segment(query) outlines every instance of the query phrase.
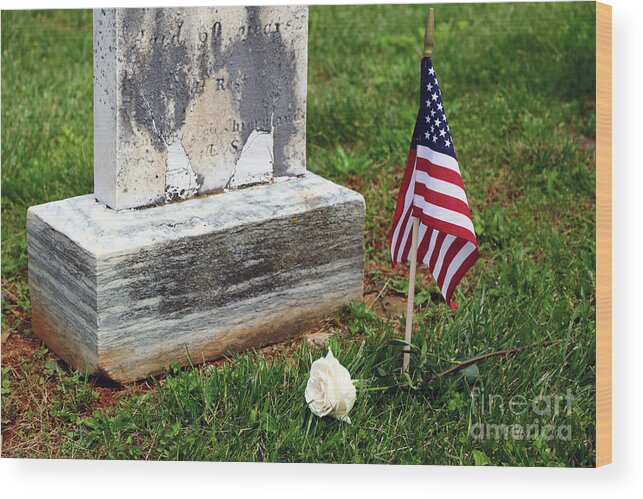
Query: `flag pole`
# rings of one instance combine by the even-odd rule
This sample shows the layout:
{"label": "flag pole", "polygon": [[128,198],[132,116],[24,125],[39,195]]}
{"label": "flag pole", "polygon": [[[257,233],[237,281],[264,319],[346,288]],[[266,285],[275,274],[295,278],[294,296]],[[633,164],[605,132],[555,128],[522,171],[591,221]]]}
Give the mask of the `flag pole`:
{"label": "flag pole", "polygon": [[430,7],[428,12],[425,31],[424,42],[424,50],[423,57],[433,57],[434,33],[434,9]]}
{"label": "flag pole", "polygon": [[410,262],[409,279],[407,303],[405,333],[405,346],[403,358],[403,371],[408,371],[410,359],[410,351],[413,315],[417,258],[417,251],[419,223],[419,219],[414,217],[413,216],[412,238],[412,242],[410,254]]}
{"label": "flag pole", "polygon": [[[410,264],[405,331],[405,347],[403,357],[403,371],[408,372],[410,360],[410,351],[412,328],[415,288],[417,259],[417,249],[418,243],[419,221],[417,218],[413,217],[412,238],[412,243],[410,253]],[[427,18],[424,40],[424,48],[423,57],[432,57],[433,53],[434,29],[434,9],[430,7]]]}

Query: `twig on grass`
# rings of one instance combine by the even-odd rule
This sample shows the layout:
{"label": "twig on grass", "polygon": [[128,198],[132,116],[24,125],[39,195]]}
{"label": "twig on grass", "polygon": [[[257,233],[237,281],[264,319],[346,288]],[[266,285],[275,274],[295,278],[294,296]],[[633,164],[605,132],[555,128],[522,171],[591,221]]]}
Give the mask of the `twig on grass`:
{"label": "twig on grass", "polygon": [[503,356],[503,357],[529,349],[540,347],[546,347],[555,345],[560,343],[562,340],[551,341],[551,339],[543,342],[539,342],[527,345],[497,351],[479,355],[466,360],[448,369],[429,378],[428,383],[438,378],[444,377],[455,373],[464,368],[483,360],[496,356]]}
{"label": "twig on grass", "polygon": [[392,278],[388,278],[383,287],[378,294],[371,304],[367,306],[366,310],[369,311],[379,299],[382,295],[388,286]]}

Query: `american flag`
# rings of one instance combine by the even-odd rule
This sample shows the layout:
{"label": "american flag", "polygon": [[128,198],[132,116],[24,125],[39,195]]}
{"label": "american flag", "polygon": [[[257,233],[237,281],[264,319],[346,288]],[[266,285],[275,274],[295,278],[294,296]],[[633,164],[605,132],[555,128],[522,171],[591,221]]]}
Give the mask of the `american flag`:
{"label": "american flag", "polygon": [[389,236],[391,260],[393,265],[410,260],[413,218],[419,218],[417,261],[427,265],[448,304],[453,308],[458,308],[451,299],[454,289],[467,271],[479,257],[478,246],[469,207],[446,116],[436,74],[431,57],[424,57],[421,63],[420,105],[402,183],[398,197],[393,223]]}

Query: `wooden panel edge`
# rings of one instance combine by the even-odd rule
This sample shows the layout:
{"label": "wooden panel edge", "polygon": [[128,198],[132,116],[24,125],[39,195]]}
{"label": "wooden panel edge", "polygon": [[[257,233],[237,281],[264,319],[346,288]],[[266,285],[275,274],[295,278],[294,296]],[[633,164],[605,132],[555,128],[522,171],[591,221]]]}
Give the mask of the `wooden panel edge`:
{"label": "wooden panel edge", "polygon": [[612,119],[612,6],[596,2],[596,9],[596,308],[596,467],[612,463],[612,270]]}

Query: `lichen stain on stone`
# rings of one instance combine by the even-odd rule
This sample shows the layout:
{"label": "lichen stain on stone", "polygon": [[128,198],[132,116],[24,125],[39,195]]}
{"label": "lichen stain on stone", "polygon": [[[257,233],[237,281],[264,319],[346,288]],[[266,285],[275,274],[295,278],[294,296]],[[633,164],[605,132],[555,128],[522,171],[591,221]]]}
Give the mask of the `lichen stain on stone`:
{"label": "lichen stain on stone", "polygon": [[[249,78],[239,89],[236,101],[238,102],[241,121],[247,122],[262,116],[267,118],[271,116],[279,117],[293,112],[291,105],[296,102],[294,81],[297,69],[294,60],[279,31],[268,34],[261,31],[259,33],[247,34],[245,38],[237,39],[228,49],[222,60],[227,62],[231,74],[261,75],[261,78]],[[295,135],[295,126],[293,122],[282,123],[275,122],[277,130],[273,138],[273,160],[275,175],[281,175],[287,170],[286,148]],[[245,7],[247,25],[252,25],[261,21],[262,7]],[[252,130],[244,130],[242,139],[247,142]]]}
{"label": "lichen stain on stone", "polygon": [[[165,200],[185,199],[200,193],[220,192],[226,187],[237,187],[271,180],[276,176],[291,174],[292,149],[305,128],[296,90],[300,71],[292,43],[285,31],[290,28],[291,18],[279,14],[273,19],[270,8],[248,7],[242,10],[241,27],[231,35],[200,37],[204,23],[194,15],[200,11],[187,9],[126,9],[122,14],[123,68],[119,74],[123,102],[120,108],[120,125],[125,135],[141,134],[149,137],[151,147],[145,158],[149,164],[155,163],[148,156],[153,153],[166,157],[166,179]],[[234,26],[239,11],[225,10],[206,22],[216,19],[215,26]],[[178,161],[183,175],[182,179],[171,165]],[[269,30],[250,30],[250,26],[274,26]],[[258,166],[249,164],[248,157],[261,158]],[[250,180],[242,179],[244,170]],[[163,196],[161,184],[158,194]]]}
{"label": "lichen stain on stone", "polygon": [[175,141],[168,145],[167,151],[166,180],[166,187],[165,191],[166,201],[173,201],[183,199],[187,199],[195,195],[200,186],[199,178],[192,168],[189,158],[186,153],[180,140],[176,139]]}

